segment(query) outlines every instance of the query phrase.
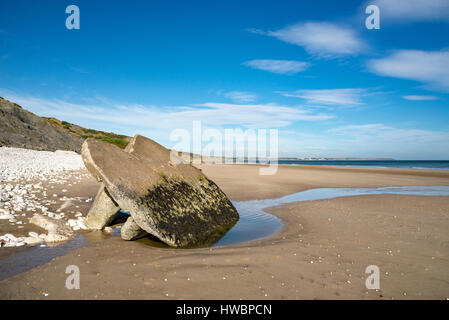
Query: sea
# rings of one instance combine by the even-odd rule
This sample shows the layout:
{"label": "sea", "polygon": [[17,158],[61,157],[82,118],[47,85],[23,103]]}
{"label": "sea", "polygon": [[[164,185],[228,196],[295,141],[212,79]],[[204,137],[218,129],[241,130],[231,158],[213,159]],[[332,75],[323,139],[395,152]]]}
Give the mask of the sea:
{"label": "sea", "polygon": [[437,170],[449,170],[449,160],[285,160],[281,159],[277,162],[280,164],[301,165],[332,166],[340,166],[363,167],[388,168],[420,169]]}

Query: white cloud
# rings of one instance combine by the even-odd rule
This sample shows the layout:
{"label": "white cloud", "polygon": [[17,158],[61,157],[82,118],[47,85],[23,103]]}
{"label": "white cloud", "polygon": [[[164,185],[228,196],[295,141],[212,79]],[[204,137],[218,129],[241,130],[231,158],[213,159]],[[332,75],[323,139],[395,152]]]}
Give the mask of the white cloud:
{"label": "white cloud", "polygon": [[266,32],[260,29],[254,28],[250,28],[245,30],[250,33],[257,34],[266,35]]}
{"label": "white cloud", "polygon": [[337,24],[322,22],[308,22],[304,23],[300,23],[275,31],[265,33],[282,41],[304,47],[308,53],[321,57],[330,58],[345,55],[353,55],[359,53],[365,49],[365,44],[359,38],[355,31]]}
{"label": "white cloud", "polygon": [[314,90],[298,90],[291,92],[280,93],[283,95],[290,97],[295,97],[303,99],[312,104],[331,105],[354,106],[363,104],[361,98],[365,91],[364,89],[350,88],[344,89],[336,89]]}
{"label": "white cloud", "polygon": [[373,137],[379,141],[400,142],[408,143],[413,142],[419,143],[428,142],[444,142],[449,145],[449,132],[441,132],[416,129],[402,129],[384,125],[384,124],[377,123],[375,124],[353,125],[343,126],[331,129],[329,131],[337,134],[360,137]]}
{"label": "white cloud", "polygon": [[224,95],[225,97],[230,99],[236,102],[241,103],[245,103],[252,102],[256,100],[256,95],[248,92],[238,91],[229,91],[231,92],[226,92]]}
{"label": "white cloud", "polygon": [[253,68],[280,74],[295,74],[303,71],[308,68],[310,64],[306,62],[291,60],[283,60],[261,59],[247,61],[242,64]]}
{"label": "white cloud", "polygon": [[439,100],[439,98],[435,96],[425,95],[406,95],[408,96],[403,96],[404,99],[412,101],[428,101]]}
{"label": "white cloud", "polygon": [[449,155],[449,132],[441,131],[435,131],[416,129],[408,129],[397,128],[378,123],[373,124],[355,125],[341,126],[328,131],[340,137],[338,145],[342,148],[348,145],[352,147],[347,151],[360,156],[397,157],[403,159],[446,159]]}
{"label": "white cloud", "polygon": [[27,96],[21,96],[0,90],[2,96],[41,116],[50,116],[82,125],[88,125],[95,130],[98,126],[123,128],[128,131],[136,132],[151,129],[171,130],[177,128],[191,128],[193,121],[202,121],[204,125],[213,126],[237,126],[259,128],[277,128],[287,126],[297,121],[318,121],[330,119],[335,116],[327,114],[313,112],[300,107],[295,107],[272,104],[232,104],[211,102],[195,105],[168,107],[143,106],[138,104],[124,105],[109,102],[105,104],[98,100],[93,100],[88,104],[77,104],[55,99],[45,99]]}
{"label": "white cloud", "polygon": [[385,18],[391,21],[404,21],[435,20],[449,20],[449,1],[445,0],[378,0],[371,4],[375,4],[380,8],[381,18]]}
{"label": "white cloud", "polygon": [[368,67],[370,71],[379,75],[419,81],[425,84],[428,88],[446,91],[449,91],[449,50],[433,51],[407,50],[398,50],[389,56],[379,59],[369,60]]}
{"label": "white cloud", "polygon": [[201,120],[200,116],[207,120],[210,125],[232,125],[236,124],[247,127],[284,127],[289,125],[296,121],[318,121],[332,119],[334,116],[328,114],[314,113],[309,110],[301,108],[271,104],[244,104],[236,104],[216,103],[210,102],[196,106],[208,108],[200,109],[190,108],[184,115],[189,118]]}
{"label": "white cloud", "polygon": [[379,131],[388,129],[388,127],[387,127],[382,124],[365,124],[363,125],[350,125],[337,127],[329,130],[331,132],[333,132],[339,134],[350,135],[371,134],[377,134]]}

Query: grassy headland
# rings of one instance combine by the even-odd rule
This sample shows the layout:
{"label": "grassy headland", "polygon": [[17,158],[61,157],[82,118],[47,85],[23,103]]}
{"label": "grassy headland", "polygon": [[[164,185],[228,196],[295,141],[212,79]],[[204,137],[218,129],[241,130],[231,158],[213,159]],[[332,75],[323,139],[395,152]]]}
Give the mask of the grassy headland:
{"label": "grassy headland", "polygon": [[131,138],[130,137],[109,132],[95,130],[93,129],[88,129],[68,122],[59,120],[55,118],[50,118],[42,117],[52,125],[63,129],[74,135],[83,138],[81,139],[93,138],[107,142],[115,145],[123,149],[127,146]]}

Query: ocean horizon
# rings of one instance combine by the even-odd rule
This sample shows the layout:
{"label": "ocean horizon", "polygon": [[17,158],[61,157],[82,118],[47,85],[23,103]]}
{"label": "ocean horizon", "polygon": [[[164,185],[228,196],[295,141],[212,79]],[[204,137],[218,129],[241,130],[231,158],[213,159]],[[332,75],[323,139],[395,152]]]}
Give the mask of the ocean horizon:
{"label": "ocean horizon", "polygon": [[285,160],[279,159],[277,163],[284,165],[305,165],[328,166],[362,167],[391,168],[416,169],[439,170],[449,170],[449,160]]}

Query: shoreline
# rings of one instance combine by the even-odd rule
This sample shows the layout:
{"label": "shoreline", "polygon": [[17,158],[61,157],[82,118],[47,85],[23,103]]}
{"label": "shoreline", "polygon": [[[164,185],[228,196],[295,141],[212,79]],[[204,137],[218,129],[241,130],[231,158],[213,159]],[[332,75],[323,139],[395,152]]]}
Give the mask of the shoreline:
{"label": "shoreline", "polygon": [[[443,168],[421,167],[413,167],[403,166],[405,167],[396,166],[368,165],[363,165],[351,164],[351,161],[345,160],[341,161],[337,160],[310,160],[315,164],[307,163],[309,161],[299,161],[303,163],[286,163],[283,161],[272,162],[278,166],[291,166],[314,167],[344,168],[379,169],[389,169],[412,170],[412,171],[419,170],[429,170],[434,171],[449,172],[449,160],[441,160],[441,162],[448,162],[448,166]],[[241,162],[227,163],[223,161],[223,163],[213,163],[213,165],[231,165],[233,164],[242,165],[267,166],[267,163],[255,163]],[[418,160],[415,162],[440,162],[440,160]],[[378,160],[356,160],[353,162],[359,162],[361,163],[365,161],[370,162],[375,162]],[[397,160],[393,161],[387,161],[390,162],[413,162],[415,161],[403,160]],[[341,162],[347,164],[335,164],[335,162]],[[200,165],[208,165],[207,163],[203,163]]]}
{"label": "shoreline", "polygon": [[[439,173],[445,175],[446,173],[449,177],[449,169],[445,169],[417,168],[410,168],[388,167],[364,166],[338,165],[321,165],[299,164],[288,164],[278,163],[277,166],[280,167],[291,167],[291,166],[304,168],[309,169],[317,169],[321,168],[330,170],[335,169],[351,169],[369,170],[389,170],[398,171],[398,173],[428,172],[427,171]],[[269,165],[263,164],[241,163],[234,163],[228,164],[225,163],[221,164],[213,164],[210,166],[223,166],[242,165],[247,166],[266,167]],[[209,166],[210,164],[195,165],[199,167],[205,166]]]}
{"label": "shoreline", "polygon": [[[175,249],[150,247],[141,242],[127,242],[100,232],[86,233],[88,245],[55,259],[44,265],[0,282],[0,296],[4,299],[237,299],[433,299],[449,298],[449,288],[445,283],[449,280],[447,256],[449,217],[449,197],[390,195],[366,195],[292,203],[264,210],[282,219],[284,226],[274,235],[261,239],[229,246],[195,249]],[[281,166],[275,176],[258,176],[258,166],[232,165],[200,166],[204,173],[219,185],[233,201],[273,198],[319,187],[377,187],[407,185],[449,185],[449,173],[427,171],[416,173],[416,170],[365,168],[324,168],[320,166]],[[364,288],[365,266],[376,262],[384,273],[381,288],[378,292]],[[81,290],[71,291],[64,287],[66,277],[65,268],[73,263],[81,269]],[[95,190],[92,179],[86,179],[76,188]],[[419,277],[414,280],[408,276],[418,272]]]}
{"label": "shoreline", "polygon": [[446,169],[438,168],[413,167],[409,168],[410,167],[398,167],[376,166],[365,166],[359,165],[361,166],[353,165],[320,165],[298,164],[290,164],[280,163],[277,165],[282,166],[295,166],[316,167],[320,167],[341,168],[354,168],[371,169],[369,168],[376,169],[388,169],[409,170],[414,171],[419,170],[419,171],[423,170],[426,171],[426,170],[442,172],[449,172],[449,168]]}
{"label": "shoreline", "polygon": [[[392,168],[371,168],[297,165],[279,165],[277,173],[271,176],[260,176],[258,169],[263,166],[255,164],[230,164],[208,165],[195,165],[215,181],[232,200],[242,201],[251,200],[273,198],[314,188],[358,188],[362,188],[417,185],[429,186],[434,185],[449,186],[449,171],[439,170],[427,170]],[[297,176],[299,171],[301,175]],[[243,176],[239,177],[242,172]]]}

